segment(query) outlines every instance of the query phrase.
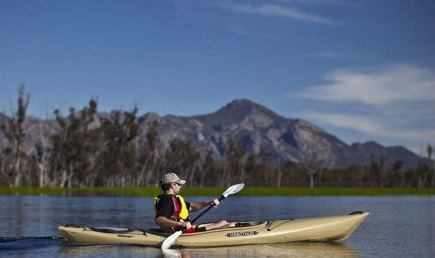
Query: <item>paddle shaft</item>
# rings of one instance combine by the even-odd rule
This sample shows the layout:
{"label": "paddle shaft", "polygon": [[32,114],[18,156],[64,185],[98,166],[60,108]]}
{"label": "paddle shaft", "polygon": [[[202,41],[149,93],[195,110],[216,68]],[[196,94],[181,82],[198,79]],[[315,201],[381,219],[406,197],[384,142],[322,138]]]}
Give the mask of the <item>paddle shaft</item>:
{"label": "paddle shaft", "polygon": [[[192,224],[196,221],[201,217],[212,208],[215,206],[213,205],[211,205],[207,207],[208,208],[203,211],[191,221],[191,225]],[[221,201],[225,199],[225,198],[223,195],[217,200]]]}

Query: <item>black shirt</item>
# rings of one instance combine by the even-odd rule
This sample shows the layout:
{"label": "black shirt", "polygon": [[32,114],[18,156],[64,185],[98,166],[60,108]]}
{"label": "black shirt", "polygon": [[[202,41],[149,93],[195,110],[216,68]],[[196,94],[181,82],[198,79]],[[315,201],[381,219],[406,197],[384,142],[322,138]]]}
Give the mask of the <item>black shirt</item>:
{"label": "black shirt", "polygon": [[[175,210],[175,209],[172,198],[175,196],[173,195],[167,195],[163,194],[158,196],[158,201],[156,205],[156,218],[162,216],[170,219],[173,214]],[[190,208],[190,203],[186,202],[187,209],[189,210]],[[181,204],[180,202],[180,206],[181,208]]]}

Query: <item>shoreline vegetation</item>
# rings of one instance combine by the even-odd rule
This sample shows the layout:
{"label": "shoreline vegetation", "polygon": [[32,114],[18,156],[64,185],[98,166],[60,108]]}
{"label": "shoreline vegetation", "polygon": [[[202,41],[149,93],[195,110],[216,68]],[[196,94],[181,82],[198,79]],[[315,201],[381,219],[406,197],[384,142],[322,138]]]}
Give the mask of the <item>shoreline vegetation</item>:
{"label": "shoreline vegetation", "polygon": [[[280,188],[272,187],[253,187],[245,189],[237,195],[242,196],[392,196],[415,195],[435,195],[435,188],[363,188],[341,187],[321,187],[317,188],[299,187],[284,187]],[[45,187],[41,188],[37,187],[0,187],[0,196],[5,195],[32,195],[55,196],[112,196],[135,197],[151,197],[160,194],[160,188],[156,187],[105,187],[83,188],[73,188]],[[224,188],[213,187],[197,188],[187,188],[183,189],[183,196],[216,196],[221,194]]]}

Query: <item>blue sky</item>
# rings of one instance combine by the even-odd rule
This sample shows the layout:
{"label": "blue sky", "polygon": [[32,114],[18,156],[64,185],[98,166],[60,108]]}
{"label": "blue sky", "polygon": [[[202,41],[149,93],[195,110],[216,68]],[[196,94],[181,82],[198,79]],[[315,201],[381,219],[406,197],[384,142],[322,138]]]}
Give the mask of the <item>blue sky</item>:
{"label": "blue sky", "polygon": [[100,112],[115,109],[130,109],[137,104],[141,113],[153,111],[161,115],[170,114],[187,116],[212,112],[236,98],[248,98],[266,106],[285,117],[306,119],[334,134],[347,143],[375,140],[384,145],[403,145],[419,153],[421,144],[435,143],[435,1],[390,0],[380,1],[314,0],[238,1],[90,1],[13,1],[3,0],[0,5],[0,111],[9,113],[16,98],[17,86],[23,83],[31,95],[30,114],[44,118],[50,117],[55,107],[66,111],[69,107],[82,108],[92,97],[98,99]]}

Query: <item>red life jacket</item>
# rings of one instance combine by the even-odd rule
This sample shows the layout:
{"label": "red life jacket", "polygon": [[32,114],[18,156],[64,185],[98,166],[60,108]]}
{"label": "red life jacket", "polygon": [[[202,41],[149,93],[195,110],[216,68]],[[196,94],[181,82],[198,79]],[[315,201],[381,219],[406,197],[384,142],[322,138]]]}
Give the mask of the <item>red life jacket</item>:
{"label": "red life jacket", "polygon": [[171,219],[178,221],[180,221],[180,218],[179,218],[181,211],[181,204],[179,200],[176,196],[172,196],[172,203],[173,201],[174,211],[172,215],[171,214]]}
{"label": "red life jacket", "polygon": [[[173,220],[182,222],[188,220],[189,212],[186,204],[183,197],[179,195],[174,195],[173,194],[172,199],[174,210],[173,214],[169,217]],[[156,212],[156,206],[159,199],[156,196],[154,199],[154,206]]]}

